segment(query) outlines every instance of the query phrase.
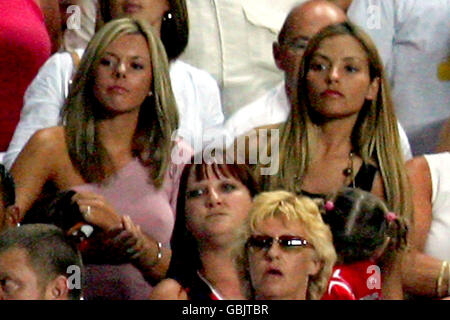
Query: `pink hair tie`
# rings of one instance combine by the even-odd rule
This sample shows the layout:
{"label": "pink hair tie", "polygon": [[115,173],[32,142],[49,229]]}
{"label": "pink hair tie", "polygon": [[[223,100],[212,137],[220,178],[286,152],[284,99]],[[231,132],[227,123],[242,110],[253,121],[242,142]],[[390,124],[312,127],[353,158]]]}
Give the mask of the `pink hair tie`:
{"label": "pink hair tie", "polygon": [[329,200],[327,202],[326,200],[325,207],[324,205],[326,211],[332,211],[335,207],[333,202]]}
{"label": "pink hair tie", "polygon": [[388,222],[391,222],[396,220],[397,219],[397,215],[393,212],[389,212],[386,214],[386,218]]}

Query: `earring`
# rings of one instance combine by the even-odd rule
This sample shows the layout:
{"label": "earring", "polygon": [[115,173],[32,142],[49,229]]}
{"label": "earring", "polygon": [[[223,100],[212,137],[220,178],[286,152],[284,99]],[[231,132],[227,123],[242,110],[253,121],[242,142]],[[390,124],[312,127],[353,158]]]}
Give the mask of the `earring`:
{"label": "earring", "polygon": [[148,95],[149,97],[153,96],[153,92],[151,91],[149,91]]}
{"label": "earring", "polygon": [[172,13],[168,12],[167,12],[164,14],[163,21],[168,21],[173,19],[173,17]]}

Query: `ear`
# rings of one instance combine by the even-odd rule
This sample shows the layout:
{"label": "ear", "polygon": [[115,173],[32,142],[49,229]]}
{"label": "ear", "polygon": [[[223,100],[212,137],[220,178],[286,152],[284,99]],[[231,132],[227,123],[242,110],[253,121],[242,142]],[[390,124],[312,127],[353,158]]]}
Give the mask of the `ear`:
{"label": "ear", "polygon": [[64,275],[59,275],[48,283],[45,292],[45,299],[48,300],[68,300],[69,298],[69,290],[67,284],[67,279]]}
{"label": "ear", "polygon": [[366,96],[365,95],[366,100],[374,100],[376,97],[378,93],[380,85],[380,79],[379,77],[375,77],[369,85],[368,90]]}
{"label": "ear", "polygon": [[9,227],[15,227],[20,221],[20,210],[18,206],[14,205],[11,205],[6,208],[5,217],[6,215],[6,223],[8,226]]}
{"label": "ear", "polygon": [[281,70],[284,70],[283,65],[283,58],[280,45],[279,43],[275,41],[272,45],[273,55],[275,62],[276,66]]}

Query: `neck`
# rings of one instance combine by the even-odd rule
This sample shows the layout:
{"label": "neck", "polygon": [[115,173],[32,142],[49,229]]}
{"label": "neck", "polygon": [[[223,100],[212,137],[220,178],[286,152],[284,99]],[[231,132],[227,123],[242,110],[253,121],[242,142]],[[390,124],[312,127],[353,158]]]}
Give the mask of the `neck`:
{"label": "neck", "polygon": [[348,154],[352,150],[351,137],[354,126],[356,121],[356,117],[349,117],[349,118],[333,120],[325,122],[318,127],[317,134],[318,144],[321,152],[325,154],[334,155],[343,153]]}
{"label": "neck", "polygon": [[[247,281],[245,279],[243,268],[239,268],[232,257],[231,252],[231,248],[227,250],[208,250],[202,251],[201,257],[202,267],[201,273],[219,293],[224,299],[230,299],[237,300],[248,299],[250,295]],[[220,273],[216,271],[220,269]]]}
{"label": "neck", "polygon": [[114,151],[122,152],[126,151],[131,153],[132,143],[137,124],[139,111],[137,109],[136,112],[125,113],[106,119],[99,121],[98,126],[98,131],[99,139],[103,146],[112,154],[116,153]]}

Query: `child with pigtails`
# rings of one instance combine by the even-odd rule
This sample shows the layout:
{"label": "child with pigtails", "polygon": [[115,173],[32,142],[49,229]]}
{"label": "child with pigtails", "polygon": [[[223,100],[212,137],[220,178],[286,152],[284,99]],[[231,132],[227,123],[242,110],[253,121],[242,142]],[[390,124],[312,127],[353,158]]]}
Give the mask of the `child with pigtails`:
{"label": "child with pigtails", "polygon": [[405,221],[393,212],[389,211],[384,202],[375,195],[357,188],[343,188],[334,197],[325,202],[323,220],[330,226],[333,236],[334,245],[338,256],[338,260],[335,266],[326,292],[321,300],[375,300],[382,299],[383,271],[387,269],[397,255],[406,248],[407,228]]}

